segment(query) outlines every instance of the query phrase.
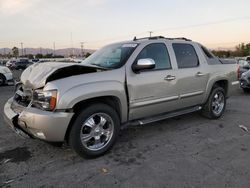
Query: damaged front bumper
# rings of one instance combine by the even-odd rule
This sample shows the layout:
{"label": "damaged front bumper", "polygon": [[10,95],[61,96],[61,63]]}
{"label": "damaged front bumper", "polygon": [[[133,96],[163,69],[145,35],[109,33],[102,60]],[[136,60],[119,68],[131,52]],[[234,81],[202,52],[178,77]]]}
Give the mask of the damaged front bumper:
{"label": "damaged front bumper", "polygon": [[48,141],[53,142],[59,142],[64,141],[66,132],[70,121],[74,113],[62,112],[54,112],[44,111],[36,108],[30,107],[25,107],[18,104],[11,98],[7,102],[4,107],[4,119],[13,130],[20,135],[26,137],[30,137],[37,138]]}

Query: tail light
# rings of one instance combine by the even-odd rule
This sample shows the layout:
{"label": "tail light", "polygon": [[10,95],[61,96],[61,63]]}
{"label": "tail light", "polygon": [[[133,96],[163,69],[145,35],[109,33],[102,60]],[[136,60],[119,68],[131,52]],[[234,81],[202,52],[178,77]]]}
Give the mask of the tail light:
{"label": "tail light", "polygon": [[240,74],[240,67],[241,66],[237,65],[237,77],[239,81],[241,75]]}

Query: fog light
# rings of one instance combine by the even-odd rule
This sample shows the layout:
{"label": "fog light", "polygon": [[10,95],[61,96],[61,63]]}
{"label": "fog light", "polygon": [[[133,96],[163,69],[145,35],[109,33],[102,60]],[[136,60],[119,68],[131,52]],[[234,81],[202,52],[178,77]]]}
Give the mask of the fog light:
{"label": "fog light", "polygon": [[24,128],[27,128],[27,126],[25,122],[20,120],[18,120],[18,125]]}
{"label": "fog light", "polygon": [[46,138],[43,132],[37,132],[35,133],[38,138],[42,139],[46,139]]}

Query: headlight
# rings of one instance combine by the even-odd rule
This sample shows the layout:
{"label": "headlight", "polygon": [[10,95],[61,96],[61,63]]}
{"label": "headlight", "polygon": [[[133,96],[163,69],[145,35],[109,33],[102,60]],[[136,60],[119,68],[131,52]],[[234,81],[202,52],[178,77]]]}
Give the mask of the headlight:
{"label": "headlight", "polygon": [[57,90],[44,91],[42,90],[35,90],[33,97],[33,105],[39,108],[41,108],[45,110],[51,111],[55,109],[57,100]]}

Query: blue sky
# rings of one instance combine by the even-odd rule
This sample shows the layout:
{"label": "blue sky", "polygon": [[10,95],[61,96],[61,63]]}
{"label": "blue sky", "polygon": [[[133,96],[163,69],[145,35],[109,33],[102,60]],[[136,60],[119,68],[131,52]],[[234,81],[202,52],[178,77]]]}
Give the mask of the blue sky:
{"label": "blue sky", "polygon": [[[241,42],[250,42],[250,0],[212,0],[208,1],[194,0],[178,0],[174,1],[166,0],[128,0],[124,1],[118,0],[0,0],[0,47],[7,47],[20,46],[20,42],[23,42],[25,47],[48,47],[52,48],[54,41],[56,44],[56,48],[80,47],[80,42],[85,42],[85,47],[95,49],[111,42],[122,40],[132,39],[134,35],[141,36],[148,36],[147,31],[154,31],[153,35],[163,35],[169,37],[173,37],[184,36],[200,42],[211,48],[226,47],[232,47]],[[206,23],[228,20],[219,24],[207,24]],[[202,24],[205,23],[205,25],[197,27],[182,27],[193,25]],[[243,19],[235,19],[233,18],[245,18]],[[72,33],[73,45],[71,40]]]}

